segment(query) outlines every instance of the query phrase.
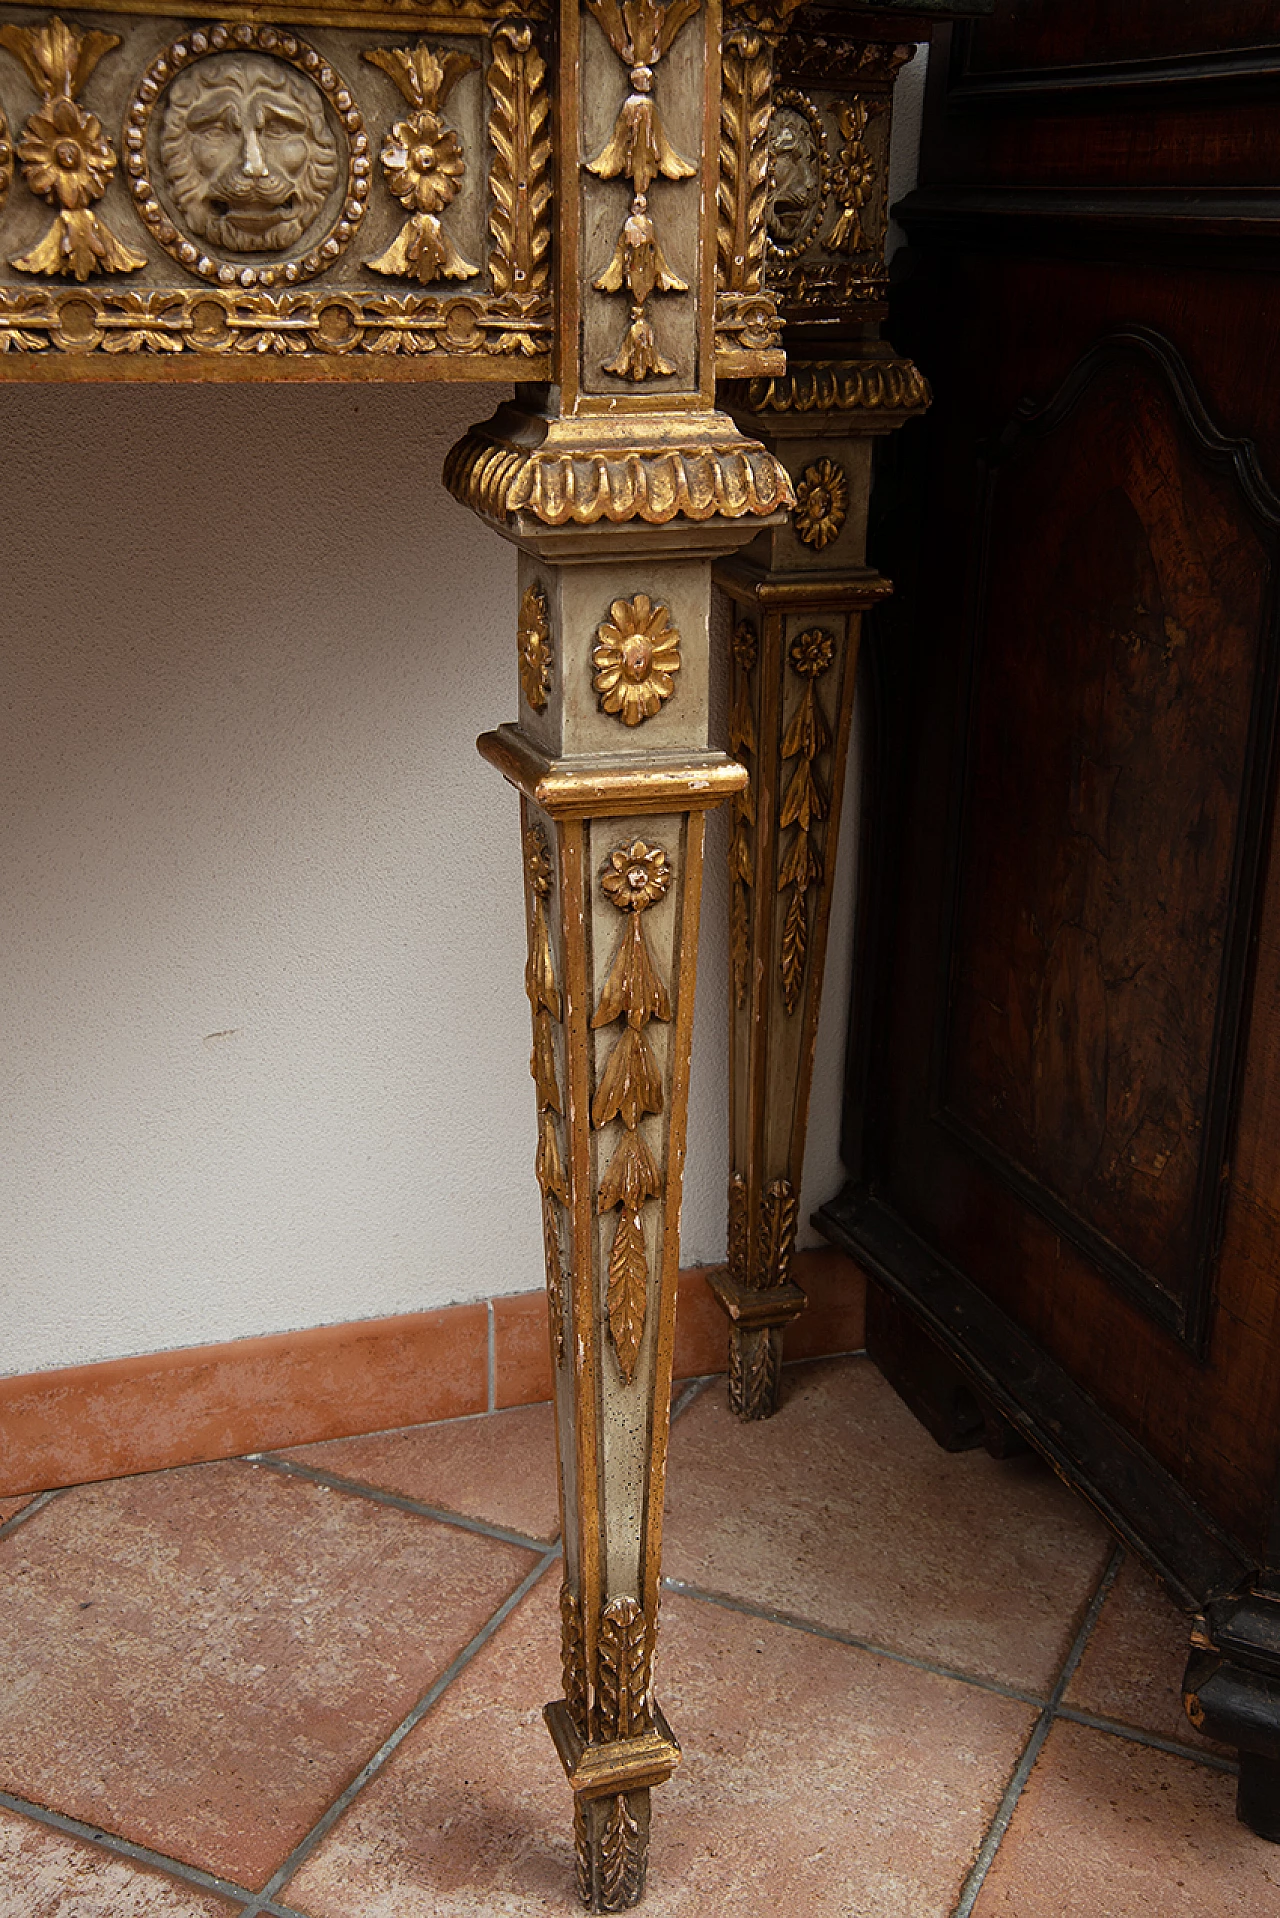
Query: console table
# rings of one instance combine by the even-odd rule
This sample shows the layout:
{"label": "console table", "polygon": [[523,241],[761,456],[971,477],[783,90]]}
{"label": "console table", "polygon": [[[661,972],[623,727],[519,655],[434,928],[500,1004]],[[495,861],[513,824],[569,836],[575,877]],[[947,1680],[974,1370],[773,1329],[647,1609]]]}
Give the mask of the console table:
{"label": "console table", "polygon": [[[938,15],[987,12],[989,0],[846,0],[799,24],[796,1],[558,0],[299,0],[229,7],[214,18],[166,0],[107,0],[69,15],[0,3],[0,378],[12,380],[514,380],[516,397],[452,449],[445,484],[519,551],[518,717],[479,743],[520,796],[540,1203],[556,1396],[564,1552],[563,1695],[546,1714],[574,1794],[580,1892],[593,1911],[632,1906],[643,1891],[651,1792],[680,1757],[652,1687],[704,813],[734,802],[734,1169],[730,1263],[718,1286],[733,1323],[735,1403],[747,1414],[772,1409],[783,1324],[804,1301],[788,1274],[860,615],[889,589],[864,564],[870,441],[927,404],[924,381],[881,342],[890,96],[895,72]],[[715,566],[735,601],[733,752],[708,743],[709,611]],[[787,368],[782,320],[807,361]]]}

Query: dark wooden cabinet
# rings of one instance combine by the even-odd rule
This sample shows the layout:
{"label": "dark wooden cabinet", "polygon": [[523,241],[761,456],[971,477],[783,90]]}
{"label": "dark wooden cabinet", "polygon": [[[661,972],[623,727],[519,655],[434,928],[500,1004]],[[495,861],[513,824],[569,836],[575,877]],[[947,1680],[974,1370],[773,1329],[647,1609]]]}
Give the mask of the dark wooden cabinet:
{"label": "dark wooden cabinet", "polygon": [[875,710],[861,970],[846,1145],[852,1183],[822,1219],[881,1285],[871,1320],[892,1376],[910,1394],[913,1339],[936,1427],[939,1362],[953,1365],[994,1415],[1049,1454],[1196,1613],[1187,1695],[1193,1718],[1242,1750],[1241,1815],[1280,1838],[1280,855],[1276,844],[1280,392],[1280,13],[1260,0],[1000,1],[995,19],[943,35],[933,53],[921,186],[900,212],[909,236],[892,335],[934,382],[933,416],[907,431],[881,476],[877,564],[908,586],[877,620],[868,690]]}

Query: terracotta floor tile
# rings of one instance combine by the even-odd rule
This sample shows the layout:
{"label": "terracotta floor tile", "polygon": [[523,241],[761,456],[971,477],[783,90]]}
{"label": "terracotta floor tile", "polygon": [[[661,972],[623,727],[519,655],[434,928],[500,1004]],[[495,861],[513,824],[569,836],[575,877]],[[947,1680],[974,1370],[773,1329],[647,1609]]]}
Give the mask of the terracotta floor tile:
{"label": "terracotta floor tile", "polygon": [[67,1493],[0,1544],[0,1783],[7,1789],[256,1889],[336,1794],[535,1560],[523,1551],[250,1464],[232,1461],[81,1488]]}
{"label": "terracotta floor tile", "polygon": [[31,1502],[33,1494],[28,1496],[0,1499],[0,1524],[4,1523]]}
{"label": "terracotta floor tile", "polygon": [[225,1918],[242,1907],[151,1868],[111,1854],[0,1808],[0,1918]]}
{"label": "terracotta floor tile", "polygon": [[1064,1698],[1068,1705],[1158,1734],[1200,1752],[1225,1753],[1228,1749],[1204,1738],[1194,1730],[1182,1707],[1181,1682],[1189,1651],[1190,1620],[1177,1610],[1153,1576],[1133,1558],[1127,1556]]}
{"label": "terracotta floor tile", "polygon": [[729,1415],[724,1385],[709,1387],[674,1430],[668,1486],[666,1571],[673,1576],[856,1633],[892,1648],[1030,1689],[1049,1689],[1112,1547],[1102,1524],[1033,1458],[997,1463],[984,1453],[948,1454],[936,1446],[867,1359],[821,1361],[788,1371],[782,1408],[773,1420],[744,1427]]}
{"label": "terracotta floor tile", "polygon": [[[821,1918],[946,1918],[1034,1719],[1029,1708],[902,1665],[691,1600],[669,1597],[663,1605],[659,1694],[686,1751],[675,1779],[656,1793],[646,1918],[757,1918],[772,1911]],[[281,1896],[312,1918],[509,1918],[575,1911],[570,1798],[537,1706],[558,1692],[557,1578],[553,1570],[443,1698],[302,1868]]]}
{"label": "terracotta floor tile", "polygon": [[1234,1817],[1234,1777],[1107,1734],[1059,1721],[1052,1729],[977,1902],[974,1918],[1161,1918],[1280,1918],[1280,1848],[1254,1836]]}
{"label": "terracotta floor tile", "polygon": [[448,1510],[501,1525],[536,1538],[554,1538],[559,1528],[554,1419],[551,1405],[544,1403],[458,1420],[296,1448],[279,1455]]}

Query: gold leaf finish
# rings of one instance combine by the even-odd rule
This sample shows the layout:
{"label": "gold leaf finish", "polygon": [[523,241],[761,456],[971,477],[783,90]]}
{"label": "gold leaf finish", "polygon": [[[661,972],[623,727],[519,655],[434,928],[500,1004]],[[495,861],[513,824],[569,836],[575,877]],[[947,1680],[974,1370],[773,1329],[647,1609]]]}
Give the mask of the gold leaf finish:
{"label": "gold leaf finish", "polygon": [[445,484],[454,497],[482,515],[505,523],[525,513],[543,525],[643,522],[663,525],[679,517],[702,521],[719,516],[733,519],[768,515],[793,503],[793,489],[782,463],[755,442],[738,439],[731,444],[625,449],[559,448],[535,451],[507,443],[483,428],[474,429],[452,448],[444,467]]}
{"label": "gold leaf finish", "polygon": [[536,712],[544,712],[549,700],[553,661],[551,634],[546,593],[540,583],[534,582],[526,590],[522,598],[518,631],[518,651],[521,690],[528,704]]}
{"label": "gold leaf finish", "polygon": [[[117,158],[97,116],[79,104],[76,98],[104,55],[120,45],[118,35],[77,30],[55,16],[40,26],[0,25],[0,46],[18,61],[41,96],[42,106],[29,117],[16,151],[27,189],[56,208],[55,220],[35,247],[9,260],[21,272],[50,278],[69,277],[83,283],[94,273],[131,273],[146,265],[145,257],[124,244],[91,208],[104,195],[116,171]],[[2,143],[9,165],[0,158],[0,201],[2,205],[12,173],[12,153],[6,133]]]}
{"label": "gold leaf finish", "polygon": [[649,1729],[652,1723],[649,1668],[649,1634],[645,1617],[639,1602],[630,1596],[612,1599],[603,1610],[599,1640],[597,1702],[598,1737],[610,1739],[629,1738]]}
{"label": "gold leaf finish", "polygon": [[842,466],[829,458],[820,458],[804,469],[796,485],[796,504],[793,510],[793,523],[800,542],[820,552],[838,536],[848,516],[849,494],[848,480]]}
{"label": "gold leaf finish", "polygon": [[644,1033],[650,1021],[670,1022],[671,1001],[648,948],[642,915],[665,897],[673,877],[665,849],[637,838],[613,850],[600,876],[604,896],[629,920],[601,992],[591,1028],[598,1030],[624,1019],[626,1023],[601,1072],[590,1112],[595,1130],[619,1120],[625,1130],[599,1183],[598,1211],[619,1213],[608,1262],[606,1316],[623,1382],[632,1383],[646,1324],[649,1276],[643,1212],[646,1202],[662,1197],[662,1173],[638,1129],[645,1118],[663,1111],[662,1076]]}
{"label": "gold leaf finish", "polygon": [[634,195],[610,262],[592,284],[609,295],[626,292],[631,304],[630,324],[617,354],[603,363],[604,370],[630,382],[674,375],[678,368],[661,353],[645,308],[654,294],[688,293],[688,283],[669,267],[648,207],[647,192],[658,177],[676,183],[694,178],[698,169],[672,146],[653,98],[654,67],[669,49],[683,25],[700,9],[699,0],[586,0],[617,56],[630,68],[631,90],[619,111],[611,137],[599,155],[584,164],[584,170],[603,180],[628,179]]}
{"label": "gold leaf finish", "polygon": [[798,413],[867,412],[908,416],[926,410],[932,400],[928,382],[911,361],[886,355],[846,362],[794,362],[783,375],[749,380],[729,390],[751,412],[782,414]]}
{"label": "gold leaf finish", "polygon": [[561,1588],[560,1601],[562,1633],[562,1679],[564,1698],[571,1719],[580,1736],[585,1740],[588,1735],[588,1694],[586,1670],[586,1654],[580,1600],[566,1582]]}
{"label": "gold leaf finish", "polygon": [[2,109],[0,111],[0,210],[2,210],[12,183],[14,172],[14,152],[7,121]]}
{"label": "gold leaf finish", "polygon": [[822,880],[822,856],[814,838],[815,828],[828,817],[828,797],[815,769],[815,760],[831,746],[831,737],[816,694],[816,680],[830,668],[835,655],[835,636],[823,628],[813,628],[799,634],[789,647],[788,658],[793,671],[804,683],[804,693],[780,744],[782,761],[797,761],[784,794],[779,815],[779,830],[797,829],[779,867],[778,891],[792,891],[783,922],[779,956],[784,1005],[792,1014],[800,1003],[808,955],[809,937],[807,893]]}
{"label": "gold leaf finish", "polygon": [[639,1826],[631,1811],[626,1794],[619,1794],[609,1800],[600,1844],[601,1909],[607,1913],[630,1909],[639,1901],[643,1888],[645,1872],[645,1857]]}
{"label": "gold leaf finish", "polygon": [[877,182],[876,173],[865,137],[871,113],[867,100],[857,99],[839,106],[838,117],[844,144],[832,175],[833,196],[841,209],[826,245],[833,252],[861,253],[869,248],[862,217],[870,204]]}
{"label": "gold leaf finish", "polygon": [[522,301],[541,302],[549,288],[551,239],[552,153],[550,110],[545,64],[527,23],[504,23],[493,30],[491,63],[487,83],[493,103],[489,121],[489,137],[496,154],[490,172],[491,208],[488,227],[494,245],[488,260],[494,292],[511,295]]}
{"label": "gold leaf finish", "polygon": [[367,265],[378,273],[414,279],[425,285],[443,279],[474,279],[481,269],[464,259],[436,216],[456,197],[465,168],[461,144],[456,133],[441,119],[440,108],[459,79],[479,65],[472,55],[456,50],[438,54],[423,41],[413,48],[366,49],[364,58],[388,74],[413,110],[408,117],[393,124],[384,139],[380,155],[389,190],[411,214],[390,247]]}
{"label": "gold leaf finish", "polygon": [[[737,1007],[745,1006],[749,984],[751,894],[754,884],[755,799],[750,783],[735,796],[729,848],[730,906],[730,946],[732,987]],[[729,750],[750,769],[757,749],[752,700],[751,676],[756,663],[759,641],[756,628],[749,620],[740,620],[735,627],[731,647],[732,702],[729,729]]]}
{"label": "gold leaf finish", "polygon": [[620,716],[629,728],[656,714],[674,690],[674,677],[681,668],[680,633],[669,625],[669,609],[640,593],[629,601],[618,599],[611,604],[609,620],[599,626],[592,656],[594,686],[602,711]]}
{"label": "gold leaf finish", "polygon": [[560,1140],[560,1123],[564,1110],[557,1065],[555,1031],[562,1021],[562,1004],[547,918],[547,903],[553,887],[552,859],[546,836],[540,825],[527,829],[524,839],[524,868],[530,903],[528,958],[524,986],[532,1010],[533,1038],[530,1068],[535,1084],[538,1123],[535,1174],[541,1193],[545,1273],[553,1354],[557,1367],[565,1361],[565,1310],[559,1206],[567,1211],[571,1197]]}

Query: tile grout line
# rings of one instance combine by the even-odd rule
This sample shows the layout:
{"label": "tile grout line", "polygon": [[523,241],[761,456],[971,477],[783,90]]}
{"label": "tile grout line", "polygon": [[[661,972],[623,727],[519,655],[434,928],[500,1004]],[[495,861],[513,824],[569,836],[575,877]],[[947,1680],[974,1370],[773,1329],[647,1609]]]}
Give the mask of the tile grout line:
{"label": "tile grout line", "polygon": [[1105,1602],[1112,1589],[1124,1559],[1123,1547],[1116,1545],[1095,1590],[1051,1692],[1038,1717],[981,1844],[976,1858],[967,1876],[950,1918],[970,1918],[984,1883],[1011,1822],[1020,1797],[1049,1734],[1068,1684],[1077,1670]]}
{"label": "tile grout line", "polygon": [[665,1577],[662,1582],[665,1591],[792,1629],[804,1634],[827,1640],[986,1692],[1045,1709],[1048,1702],[1044,1695],[1019,1688],[891,1648],[838,1627],[831,1627],[795,1614],[703,1588],[673,1577]]}
{"label": "tile grout line", "polygon": [[101,1826],[83,1821],[0,1789],[0,1806],[41,1825],[92,1844],[115,1855],[161,1870],[183,1881],[236,1900],[254,1899],[263,1895],[156,1850],[108,1831]]}
{"label": "tile grout line", "polygon": [[417,1516],[422,1516],[461,1530],[542,1554],[558,1547],[558,1537],[538,1538],[483,1520],[435,1506],[315,1467],[311,1467],[266,1453],[247,1455],[244,1462],[260,1465],[281,1475],[294,1477]]}
{"label": "tile grout line", "polygon": [[5,1539],[45,1508],[50,1503],[60,1497],[67,1488],[54,1488],[35,1495],[28,1504],[23,1507],[0,1526],[0,1542]]}
{"label": "tile grout line", "polygon": [[240,1918],[253,1918],[272,1909],[273,1900],[369,1782],[377,1776],[405,1738],[412,1732],[453,1682],[494,1635],[526,1595],[561,1556],[559,1544],[549,1549],[544,1544],[541,1558],[415,1704],[272,1875],[261,1892],[241,1909]]}
{"label": "tile grout line", "polygon": [[1237,1762],[1206,1749],[1180,1744],[1174,1739],[1124,1724],[1120,1721],[1061,1705],[1055,1713],[1055,1718],[1118,1737],[1166,1754],[1182,1758],[1199,1766],[1238,1777],[1239,1767]]}

